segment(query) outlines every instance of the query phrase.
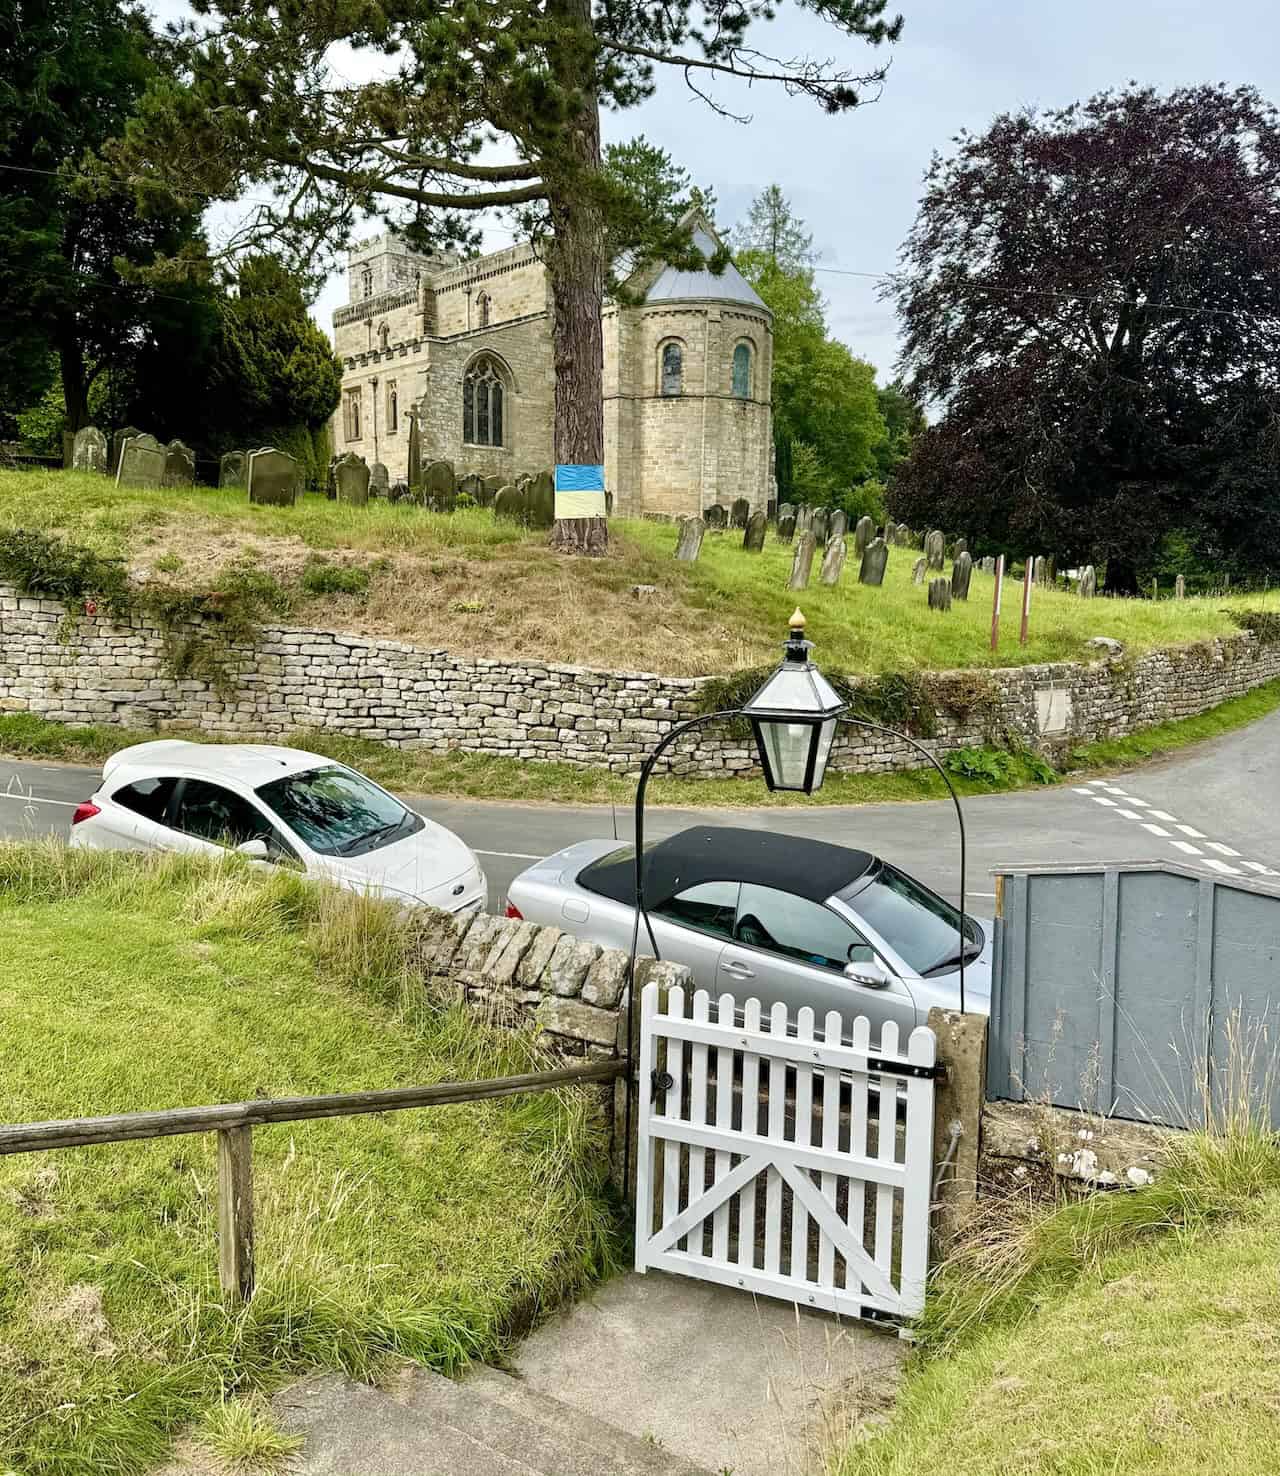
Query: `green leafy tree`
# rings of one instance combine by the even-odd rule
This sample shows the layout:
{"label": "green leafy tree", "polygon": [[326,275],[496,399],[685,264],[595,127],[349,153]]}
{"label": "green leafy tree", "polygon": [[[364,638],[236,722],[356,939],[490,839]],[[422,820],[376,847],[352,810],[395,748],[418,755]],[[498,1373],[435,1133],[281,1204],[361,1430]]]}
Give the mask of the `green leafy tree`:
{"label": "green leafy tree", "polygon": [[673,161],[668,151],[650,143],[643,135],[629,141],[604,147],[603,168],[607,190],[606,229],[606,258],[609,264],[611,291],[618,292],[623,278],[672,253],[681,253],[687,249],[687,238],[682,229],[681,220],[692,207],[714,218],[715,190],[695,186],[687,170]]}
{"label": "green leafy tree", "polygon": [[891,479],[894,469],[909,456],[912,439],[926,428],[926,418],[922,407],[907,391],[899,379],[877,390],[878,407],[885,424],[885,438],[874,448],[878,479],[885,484]]}
{"label": "green leafy tree", "polygon": [[[190,200],[196,190],[224,200],[274,187],[276,203],[259,205],[235,247],[268,240],[315,265],[317,242],[340,247],[362,213],[381,214],[421,244],[466,238],[477,211],[511,210],[527,229],[543,235],[552,296],[555,458],[564,462],[600,462],[603,452],[601,311],[609,266],[609,213],[616,191],[601,165],[599,108],[627,109],[655,93],[660,72],[673,68],[721,114],[729,111],[717,92],[724,84],[778,85],[835,113],[858,106],[864,84],[885,74],[882,66],[859,78],[850,67],[804,58],[774,62],[760,49],[755,33],[775,14],[772,5],[680,0],[660,7],[627,0],[596,7],[588,0],[521,0],[501,6],[409,0],[388,4],[279,5],[278,0],[195,0],[209,27],[186,29],[174,42],[179,75],[152,88],[126,145],[111,151],[105,164]],[[897,37],[902,20],[885,20],[885,0],[796,0],[843,36],[875,44]],[[334,47],[349,47],[380,62],[374,80],[353,84],[335,75],[328,62]],[[603,550],[603,519],[552,530],[559,546]],[[479,157],[493,143],[506,158]]]}
{"label": "green leafy tree", "polygon": [[[182,280],[207,275],[196,204],[153,199],[141,203],[131,190],[88,183],[82,174],[81,159],[120,133],[146,87],[157,75],[153,56],[156,44],[142,11],[116,0],[6,0],[0,7],[0,292],[0,399],[14,405],[34,405],[53,384],[60,382],[66,429],[75,430],[88,423],[90,395],[99,378],[126,369],[140,338],[158,312],[173,314],[194,289]],[[169,283],[139,283],[135,272],[161,258],[172,264]],[[162,302],[163,292],[182,301]]]}
{"label": "green leafy tree", "polygon": [[796,272],[811,268],[815,260],[811,235],[793,212],[779,185],[770,185],[752,201],[746,220],[734,229],[733,238],[735,249],[740,253],[764,258],[774,267],[787,272]]}

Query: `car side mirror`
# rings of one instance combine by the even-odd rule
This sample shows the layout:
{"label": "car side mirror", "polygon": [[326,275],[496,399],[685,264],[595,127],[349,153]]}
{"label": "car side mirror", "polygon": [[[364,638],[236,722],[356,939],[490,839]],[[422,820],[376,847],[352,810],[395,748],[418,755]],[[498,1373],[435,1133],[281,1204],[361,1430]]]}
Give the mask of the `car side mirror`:
{"label": "car side mirror", "polygon": [[267,843],[260,837],[256,837],[235,846],[236,853],[246,857],[250,860],[266,862],[271,859]]}
{"label": "car side mirror", "polygon": [[865,987],[877,989],[887,988],[890,981],[889,974],[881,964],[871,961],[859,961],[847,964],[843,971],[846,978],[855,983]]}

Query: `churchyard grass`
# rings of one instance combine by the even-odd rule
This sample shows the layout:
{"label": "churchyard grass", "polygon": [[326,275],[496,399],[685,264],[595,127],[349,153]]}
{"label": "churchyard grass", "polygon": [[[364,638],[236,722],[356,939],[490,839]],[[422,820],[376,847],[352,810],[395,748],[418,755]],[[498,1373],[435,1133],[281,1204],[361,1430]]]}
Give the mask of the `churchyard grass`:
{"label": "churchyard grass", "polygon": [[[349,764],[400,794],[506,801],[517,795],[521,803],[628,804],[634,801],[635,778],[567,764],[526,763],[498,756],[404,748],[323,732],[299,732],[281,740]],[[984,777],[970,777],[956,763],[949,777],[962,796],[1015,790],[1127,767],[1236,730],[1280,708],[1280,681],[1270,682],[1197,716],[1168,722],[1119,738],[1079,746],[1056,772],[1024,755],[980,749],[991,761]],[[934,771],[917,769],[884,774],[829,774],[821,791],[811,797],[770,794],[761,780],[655,778],[646,793],[649,804],[694,808],[856,804],[944,798],[947,790]],[[52,722],[29,713],[0,714],[0,753],[9,757],[97,765],[119,748],[156,738],[156,733],[107,725],[75,727]],[[219,739],[194,731],[176,735],[207,742]]]}
{"label": "churchyard grass", "polygon": [[[770,536],[761,554],[744,552],[741,531],[708,532],[696,563],[675,561],[676,528],[642,521],[614,521],[610,556],[598,560],[552,555],[543,532],[527,532],[474,507],[446,515],[376,501],[360,509],[308,495],[294,508],[250,507],[243,490],[118,491],[106,477],[68,471],[0,472],[0,527],[35,527],[128,559],[135,575],[192,589],[217,589],[220,572],[238,563],[275,577],[287,596],[289,621],[381,635],[480,656],[544,660],[679,675],[723,674],[773,661],[794,605],[803,607],[820,661],[831,670],[864,673],[995,666],[1090,658],[1084,641],[1101,634],[1124,641],[1129,654],[1236,632],[1230,610],[1280,609],[1280,593],[1183,600],[1082,600],[1068,591],[1035,590],[1029,645],[1017,643],[1019,589],[1007,584],[1002,638],[997,653],[988,651],[992,578],[974,570],[970,598],[942,614],[928,610],[925,589],[910,582],[916,551],[894,547],[883,587],[861,586],[852,551],[838,586],[786,591],[792,551]],[[343,593],[341,578],[316,576],[316,564],[367,569],[368,589]],[[637,600],[632,585],[654,585],[657,594]]]}
{"label": "churchyard grass", "polygon": [[[217,1289],[213,1134],[0,1158],[0,1469],[28,1476],[119,1476],[150,1471],[181,1427],[220,1453],[269,1455],[281,1443],[254,1408],[254,1396],[311,1367],[336,1367],[366,1378],[401,1356],[447,1371],[501,1350],[510,1332],[614,1263],[613,1222],[603,1193],[595,1117],[582,1095],[554,1093],[417,1111],[291,1124],[254,1130],[258,1289],[247,1306],[228,1306]],[[478,1078],[546,1064],[532,1039],[487,1029],[469,1013],[430,998],[406,970],[404,933],[388,908],[281,873],[263,876],[244,866],[78,851],[47,843],[0,845],[1,1121],[10,1122]]]}

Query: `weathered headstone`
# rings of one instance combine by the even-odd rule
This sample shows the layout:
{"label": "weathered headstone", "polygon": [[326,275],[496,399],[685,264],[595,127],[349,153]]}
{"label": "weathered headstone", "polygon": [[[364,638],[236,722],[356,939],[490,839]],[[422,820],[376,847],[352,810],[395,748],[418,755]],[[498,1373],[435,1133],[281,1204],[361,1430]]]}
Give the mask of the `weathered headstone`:
{"label": "weathered headstone", "polygon": [[942,531],[934,529],[928,533],[924,542],[924,551],[928,570],[941,571],[944,565],[945,553],[945,540]]}
{"label": "weathered headstone", "polygon": [[951,579],[951,597],[957,600],[968,600],[973,562],[971,556],[965,549],[954,560]]}
{"label": "weathered headstone", "polygon": [[1034,561],[1033,568],[1033,581],[1040,586],[1044,586],[1049,583],[1048,574],[1048,562],[1045,556],[1037,556]]}
{"label": "weathered headstone", "polygon": [[813,536],[818,547],[825,547],[829,534],[829,510],[825,508],[818,508],[814,510],[809,530]]}
{"label": "weathered headstone", "polygon": [[549,470],[538,472],[531,481],[526,491],[527,519],[532,527],[550,529],[555,521],[555,487],[554,474]]}
{"label": "weathered headstone", "polygon": [[860,559],[868,545],[872,540],[874,532],[874,525],[872,519],[865,514],[856,522],[854,536],[854,547],[855,553]]}
{"label": "weathered headstone", "polygon": [[835,538],[842,538],[846,536],[848,525],[848,516],[842,509],[835,509],[830,515],[828,529],[828,540]]}
{"label": "weathered headstone", "polygon": [[996,563],[995,557],[987,556],[982,559],[979,566],[982,573],[986,575],[994,575]]}
{"label": "weathered headstone", "polygon": [[111,442],[109,468],[110,474],[114,477],[118,470],[120,461],[121,451],[125,441],[139,436],[144,433],[137,428],[131,426],[114,431]]}
{"label": "weathered headstone", "polygon": [[339,458],[334,470],[337,500],[341,503],[356,506],[367,506],[371,491],[371,470],[362,459],[350,452]]}
{"label": "weathered headstone", "polygon": [[816,544],[812,531],[807,531],[800,535],[794,552],[792,570],[786,586],[788,590],[803,590],[808,586]]}
{"label": "weathered headstone", "polygon": [[427,506],[435,511],[444,512],[453,512],[456,500],[456,484],[454,470],[451,462],[440,460],[429,463],[424,471],[422,485]]}
{"label": "weathered headstone", "polygon": [[497,493],[505,483],[500,476],[489,476],[482,479],[482,490],[477,499],[481,506],[491,506]]}
{"label": "weathered headstone", "polygon": [[1093,565],[1086,565],[1079,578],[1078,593],[1081,598],[1090,599],[1096,595],[1096,575]]}
{"label": "weathered headstone", "polygon": [[722,504],[714,503],[703,510],[702,520],[706,528],[717,529],[726,528],[728,521],[728,511]]}
{"label": "weathered headstone", "polygon": [[921,556],[916,559],[913,566],[912,575],[913,584],[922,585],[924,582],[926,571],[926,562],[925,557]]}
{"label": "weathered headstone", "polygon": [[140,435],[131,438],[124,443],[116,478],[116,485],[140,488],[160,488],[163,482],[166,457],[165,448],[151,435]]}
{"label": "weathered headstone", "polygon": [[389,470],[385,464],[375,461],[370,468],[369,493],[371,497],[386,497],[389,491],[390,483]]}
{"label": "weathered headstone", "polygon": [[882,585],[888,559],[888,548],[882,538],[876,538],[869,543],[863,552],[859,574],[859,583],[876,587]]}
{"label": "weathered headstone", "polygon": [[606,488],[605,493],[605,514],[606,518],[612,517],[614,512],[614,494],[612,490]]}
{"label": "weathered headstone", "polygon": [[483,478],[473,473],[461,478],[458,483],[458,494],[467,496],[478,505],[483,493]]}
{"label": "weathered headstone", "polygon": [[795,532],[798,537],[812,531],[814,513],[815,509],[806,504],[799,504],[796,509],[796,521]]}
{"label": "weathered headstone", "polygon": [[738,498],[733,501],[730,511],[729,526],[735,528],[745,528],[751,513],[750,502],[745,498]]}
{"label": "weathered headstone", "polygon": [[820,581],[823,585],[832,586],[838,584],[846,560],[847,544],[843,536],[837,535],[831,537],[826,546],[820,572]]}
{"label": "weathered headstone", "polygon": [[500,488],[494,499],[493,507],[495,518],[507,521],[523,523],[526,519],[527,508],[524,490],[511,484]]}
{"label": "weathered headstone", "polygon": [[422,485],[421,442],[417,411],[412,407],[409,411],[409,425],[407,455],[407,468],[406,479],[411,489],[417,491]]}
{"label": "weathered headstone", "polygon": [[219,487],[244,488],[247,470],[247,454],[242,451],[230,451],[221,456],[219,464]]}
{"label": "weathered headstone", "polygon": [[1185,576],[1181,574],[1177,574],[1175,581],[1175,598],[1180,600],[1185,598],[1186,594],[1185,581]]}
{"label": "weathered headstone", "polygon": [[107,440],[103,432],[93,426],[86,426],[75,433],[73,444],[72,467],[78,471],[91,472],[107,475],[109,457]]}
{"label": "weathered headstone", "polygon": [[757,553],[763,551],[767,528],[767,515],[763,512],[756,512],[750,516],[746,525],[743,542],[743,549]]}
{"label": "weathered headstone", "polygon": [[408,502],[412,500],[413,494],[407,481],[402,479],[390,483],[386,499],[391,503]]}
{"label": "weathered headstone", "polygon": [[959,558],[961,554],[968,552],[967,540],[962,537],[956,539],[952,547],[951,554],[953,561]]}
{"label": "weathered headstone", "polygon": [[674,557],[680,562],[695,562],[699,555],[707,525],[703,518],[691,517],[683,520],[679,525],[678,539]]}
{"label": "weathered headstone", "polygon": [[179,488],[190,487],[194,484],[195,460],[193,451],[179,440],[175,439],[166,446],[166,459],[163,483],[165,487]]}
{"label": "weathered headstone", "polygon": [[952,598],[952,587],[946,578],[940,577],[930,580],[928,591],[928,607],[933,610],[946,611],[951,610]]}
{"label": "weathered headstone", "polygon": [[248,462],[248,497],[251,504],[278,506],[294,506],[298,491],[298,463],[292,455],[267,446],[249,453]]}
{"label": "weathered headstone", "polygon": [[796,516],[793,507],[789,504],[784,504],[780,512],[776,528],[776,537],[781,544],[789,545],[793,540],[796,533]]}
{"label": "weathered headstone", "polygon": [[884,537],[887,545],[894,546],[898,543],[898,525],[891,519],[886,520],[884,528]]}

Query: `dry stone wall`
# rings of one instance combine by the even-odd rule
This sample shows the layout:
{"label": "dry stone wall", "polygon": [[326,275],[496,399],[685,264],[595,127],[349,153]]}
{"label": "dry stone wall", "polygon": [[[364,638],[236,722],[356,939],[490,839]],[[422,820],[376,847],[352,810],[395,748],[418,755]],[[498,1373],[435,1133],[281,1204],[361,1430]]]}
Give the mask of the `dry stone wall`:
{"label": "dry stone wall", "polygon": [[[223,696],[206,681],[169,676],[163,632],[137,616],[120,626],[100,612],[68,611],[56,601],[21,597],[0,585],[0,711],[26,711],[61,722],[117,724],[144,729],[194,729],[221,736],[276,738],[299,731],[320,730],[402,746],[496,754],[523,760],[557,760],[631,773],[673,725],[700,712],[702,680],[599,671],[549,663],[473,659],[393,641],[323,630],[267,627],[259,644],[239,651],[242,667],[236,691]],[[1042,749],[1118,735],[1165,720],[1193,715],[1280,675],[1280,647],[1244,633],[1193,646],[1159,651],[1133,661],[1109,655],[1096,663],[1040,665],[985,672],[941,673],[923,680],[940,716],[929,746],[939,753],[981,744],[1000,734]],[[758,764],[749,740],[706,729],[673,744],[669,766],[677,772],[709,776],[754,772]],[[918,766],[925,760],[892,735],[857,732],[842,737],[832,763],[845,771],[876,772]]]}

